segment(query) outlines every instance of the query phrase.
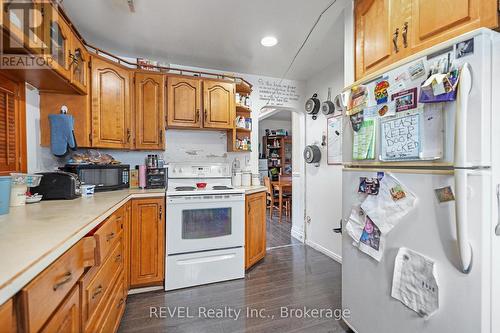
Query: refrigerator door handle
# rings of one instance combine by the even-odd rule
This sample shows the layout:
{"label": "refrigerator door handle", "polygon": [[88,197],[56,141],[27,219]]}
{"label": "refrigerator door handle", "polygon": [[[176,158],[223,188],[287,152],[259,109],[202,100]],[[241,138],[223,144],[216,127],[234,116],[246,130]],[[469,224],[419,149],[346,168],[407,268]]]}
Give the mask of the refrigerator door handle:
{"label": "refrigerator door handle", "polygon": [[468,205],[467,201],[468,185],[468,178],[469,170],[465,169],[455,169],[455,206],[456,218],[457,236],[462,272],[466,274],[470,273],[472,267],[473,255],[473,250],[468,238]]}
{"label": "refrigerator door handle", "polygon": [[497,224],[495,228],[495,234],[496,236],[500,236],[500,184],[497,184],[496,190],[497,202],[497,215],[498,213],[497,220]]}
{"label": "refrigerator door handle", "polygon": [[464,63],[461,70],[457,104],[456,115],[455,137],[454,158],[455,162],[454,163],[455,167],[467,167],[467,117],[469,101],[469,96],[472,89],[472,72],[470,64]]}

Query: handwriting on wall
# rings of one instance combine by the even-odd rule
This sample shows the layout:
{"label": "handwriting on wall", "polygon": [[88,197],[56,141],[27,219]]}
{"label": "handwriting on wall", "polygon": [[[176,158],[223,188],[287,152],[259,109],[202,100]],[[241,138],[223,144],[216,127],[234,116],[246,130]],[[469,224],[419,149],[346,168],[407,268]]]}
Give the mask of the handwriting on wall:
{"label": "handwriting on wall", "polygon": [[297,87],[289,81],[280,82],[280,80],[276,80],[260,78],[257,83],[256,88],[258,95],[259,99],[266,102],[266,104],[274,106],[288,106],[299,101],[300,96],[297,90]]}
{"label": "handwriting on wall", "polygon": [[395,118],[388,118],[381,121],[381,160],[399,160],[418,159],[420,151],[420,114],[411,114]]}

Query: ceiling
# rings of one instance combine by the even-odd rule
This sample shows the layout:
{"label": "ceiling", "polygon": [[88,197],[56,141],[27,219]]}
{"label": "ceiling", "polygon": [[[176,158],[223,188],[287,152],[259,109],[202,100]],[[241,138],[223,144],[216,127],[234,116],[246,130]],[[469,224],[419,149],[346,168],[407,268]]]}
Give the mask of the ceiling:
{"label": "ceiling", "polygon": [[[254,0],[250,1],[232,0],[134,0],[135,12],[131,13],[126,0],[63,0],[63,7],[70,18],[87,41],[95,46],[125,57],[143,57],[169,64],[178,64],[231,72],[263,75],[281,78],[320,13],[330,4],[332,0]],[[342,59],[343,51],[343,21],[342,10],[348,0],[338,0],[335,4],[325,13],[286,78],[290,79],[305,80],[335,61]],[[278,46],[269,48],[263,47],[260,43],[260,38],[271,34],[279,39]]]}

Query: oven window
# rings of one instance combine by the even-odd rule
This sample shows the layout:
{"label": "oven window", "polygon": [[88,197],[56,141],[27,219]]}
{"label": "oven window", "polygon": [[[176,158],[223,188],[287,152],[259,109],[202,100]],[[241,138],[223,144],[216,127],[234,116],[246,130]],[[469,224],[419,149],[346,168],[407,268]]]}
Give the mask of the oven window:
{"label": "oven window", "polygon": [[212,238],[231,235],[231,208],[209,208],[207,209],[197,209],[183,210],[182,215],[182,239],[199,239]]}

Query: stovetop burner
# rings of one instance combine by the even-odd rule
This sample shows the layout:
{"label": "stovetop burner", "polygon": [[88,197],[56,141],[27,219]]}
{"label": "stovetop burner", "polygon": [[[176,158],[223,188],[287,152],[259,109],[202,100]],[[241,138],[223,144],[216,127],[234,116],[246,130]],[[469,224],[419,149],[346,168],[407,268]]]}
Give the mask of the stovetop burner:
{"label": "stovetop burner", "polygon": [[229,190],[234,188],[227,186],[226,186],[213,186],[212,189],[215,190]]}
{"label": "stovetop burner", "polygon": [[179,191],[191,191],[196,189],[195,187],[191,186],[179,186],[174,188],[176,189],[174,190]]}

